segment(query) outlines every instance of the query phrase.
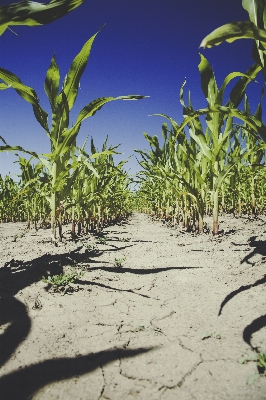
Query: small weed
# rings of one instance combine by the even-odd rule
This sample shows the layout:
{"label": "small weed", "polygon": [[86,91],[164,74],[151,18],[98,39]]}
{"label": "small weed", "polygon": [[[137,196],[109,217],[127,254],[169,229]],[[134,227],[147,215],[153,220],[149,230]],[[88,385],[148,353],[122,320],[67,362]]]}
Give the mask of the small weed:
{"label": "small weed", "polygon": [[116,258],[114,264],[116,267],[122,267],[123,262],[126,260],[126,257],[119,259]]}
{"label": "small weed", "polygon": [[128,237],[129,238],[119,238],[118,240],[121,242],[128,242],[132,239]]}
{"label": "small weed", "polygon": [[86,247],[86,251],[84,252],[89,253],[91,254],[89,255],[94,255],[98,253],[99,251],[99,247],[98,249],[97,245],[93,244],[88,244],[84,243],[83,246]]}
{"label": "small weed", "polygon": [[70,272],[66,274],[62,273],[58,275],[50,276],[47,277],[49,278],[42,277],[42,281],[48,285],[51,292],[58,292],[64,294],[69,293],[75,291],[71,284],[76,282],[79,278],[85,274],[85,270],[78,273],[74,268],[71,268],[71,272]]}
{"label": "small weed", "polygon": [[217,339],[221,339],[221,337],[220,333],[216,332],[212,332],[214,333],[205,333],[201,338],[201,340],[205,340],[211,338]]}
{"label": "small weed", "polygon": [[18,235],[14,235],[12,239],[12,242],[16,242],[18,238]]}
{"label": "small weed", "polygon": [[98,247],[93,244],[92,245],[84,243],[84,245],[89,251],[93,251],[98,250]]}
{"label": "small weed", "polygon": [[84,274],[87,270],[88,270],[89,266],[90,265],[86,264],[79,263],[75,261],[74,261],[72,266],[72,270],[74,268],[83,271],[83,276]]}
{"label": "small weed", "polygon": [[259,353],[255,352],[253,353],[247,354],[238,359],[238,363],[243,364],[250,361],[256,361],[257,365],[258,373],[252,375],[248,377],[247,382],[248,385],[253,385],[254,382],[258,379],[263,376],[266,376],[266,351],[263,353]]}
{"label": "small weed", "polygon": [[98,237],[97,239],[97,243],[102,244],[106,244],[106,243],[108,239],[104,237]]}
{"label": "small weed", "polygon": [[261,373],[265,373],[266,371],[266,350],[264,353],[260,353],[256,354],[258,355],[258,361],[257,366],[259,370]]}

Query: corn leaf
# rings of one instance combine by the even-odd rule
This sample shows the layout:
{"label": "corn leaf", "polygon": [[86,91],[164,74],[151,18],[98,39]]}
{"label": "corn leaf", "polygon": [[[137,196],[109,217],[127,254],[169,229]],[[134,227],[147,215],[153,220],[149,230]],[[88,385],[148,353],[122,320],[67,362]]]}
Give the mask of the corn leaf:
{"label": "corn leaf", "polygon": [[3,83],[0,83],[0,90],[4,90],[9,88],[10,86]]}
{"label": "corn leaf", "polygon": [[248,84],[251,80],[254,80],[257,75],[261,70],[261,66],[256,63],[255,63],[246,71],[243,77],[239,80],[231,91],[230,96],[230,102],[232,103],[233,107],[233,108],[237,108],[241,102],[243,100],[246,88]]}
{"label": "corn leaf", "polygon": [[0,36],[7,29],[9,25],[21,25],[36,26],[50,23],[57,19],[62,17],[83,3],[86,0],[53,0],[48,4],[39,3],[34,1],[23,0],[17,3],[6,5],[0,7]]}
{"label": "corn leaf", "polygon": [[205,115],[209,113],[218,113],[220,112],[226,114],[230,114],[241,120],[247,124],[251,128],[259,134],[262,139],[266,142],[266,126],[259,120],[256,117],[248,115],[248,114],[237,109],[229,108],[231,107],[220,106],[216,105],[216,106],[198,110],[184,119],[178,130],[179,131],[183,130],[186,125],[187,125],[196,118],[202,115]]}
{"label": "corn leaf", "polygon": [[266,5],[264,0],[242,0],[242,5],[244,9],[248,12],[250,20],[251,21],[257,26],[260,28],[266,28]]}
{"label": "corn leaf", "polygon": [[53,55],[50,66],[48,70],[46,75],[44,88],[51,105],[52,111],[56,112],[59,86],[60,75],[58,66],[56,62],[55,55]]}
{"label": "corn leaf", "polygon": [[200,55],[200,63],[198,66],[201,78],[201,86],[206,99],[207,99],[209,106],[213,106],[215,103],[218,91],[218,90],[214,74],[212,69],[207,59],[201,54]]}
{"label": "corn leaf", "polygon": [[254,39],[266,43],[266,29],[259,29],[253,22],[249,21],[244,21],[240,22],[235,22],[224,25],[216,29],[204,38],[199,46],[205,48],[210,48],[215,45],[218,45],[224,41],[226,41],[230,43],[238,39]]}
{"label": "corn leaf", "polygon": [[79,83],[82,75],[86,67],[90,53],[91,49],[93,43],[95,38],[102,28],[86,42],[79,53],[74,59],[67,74],[64,86],[63,91],[66,97],[68,104],[69,109],[70,111],[75,102],[78,92]]}
{"label": "corn leaf", "polygon": [[39,106],[39,100],[35,91],[35,90],[30,87],[23,84],[21,80],[14,74],[7,70],[0,68],[0,77],[4,82],[4,83],[9,85],[9,87],[14,89],[24,100],[32,104],[34,113],[37,120],[48,133],[48,124],[47,126],[48,114]]}
{"label": "corn leaf", "polygon": [[24,153],[29,154],[37,158],[38,158],[38,154],[32,151],[28,151],[24,149],[20,146],[14,146],[6,145],[4,146],[0,146],[0,152],[13,151],[20,151]]}
{"label": "corn leaf", "polygon": [[236,158],[236,159],[227,164],[219,174],[216,180],[215,179],[214,189],[215,191],[219,189],[224,180],[230,173],[235,165],[236,164],[239,162],[239,158]]}
{"label": "corn leaf", "polygon": [[[227,86],[231,81],[233,79],[237,77],[247,78],[245,79],[245,86],[243,87],[246,87],[248,83],[252,80],[252,77],[248,75],[238,72],[233,72],[229,74],[228,74],[226,78],[225,78],[216,98],[215,103],[218,105],[222,105],[223,100],[224,92]],[[242,85],[243,83],[244,81],[242,81]],[[241,80],[238,81],[241,82]],[[252,76],[254,75],[253,73]]]}
{"label": "corn leaf", "polygon": [[126,96],[112,97],[105,98],[107,97],[100,98],[93,101],[83,108],[80,112],[74,125],[69,129],[64,131],[62,135],[63,139],[60,145],[58,145],[52,156],[54,161],[60,154],[64,154],[68,150],[70,145],[74,142],[78,134],[82,121],[87,118],[92,116],[106,104],[111,101],[116,100],[136,100],[145,98],[147,96],[135,95],[130,95]]}

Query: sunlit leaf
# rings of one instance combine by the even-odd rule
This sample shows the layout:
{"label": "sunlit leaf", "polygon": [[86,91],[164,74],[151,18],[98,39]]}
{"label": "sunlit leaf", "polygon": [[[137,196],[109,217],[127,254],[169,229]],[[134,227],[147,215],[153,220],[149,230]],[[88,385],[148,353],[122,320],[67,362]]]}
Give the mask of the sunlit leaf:
{"label": "sunlit leaf", "polygon": [[53,0],[46,4],[41,3],[33,1],[24,0],[17,3],[6,5],[0,7],[0,36],[7,29],[9,25],[21,25],[36,26],[50,23],[62,17],[83,3],[86,0]]}
{"label": "sunlit leaf", "polygon": [[218,45],[223,42],[226,41],[230,43],[238,39],[253,39],[258,40],[266,44],[266,29],[259,29],[253,22],[249,21],[244,21],[240,22],[233,22],[222,26],[216,29],[204,38],[199,46],[205,48],[207,47],[210,48],[215,45]]}

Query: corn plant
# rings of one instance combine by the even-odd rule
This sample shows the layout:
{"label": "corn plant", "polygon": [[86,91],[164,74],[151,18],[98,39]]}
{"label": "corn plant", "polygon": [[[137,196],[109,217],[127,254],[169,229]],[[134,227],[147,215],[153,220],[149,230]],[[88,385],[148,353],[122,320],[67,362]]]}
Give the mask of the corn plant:
{"label": "corn plant", "polygon": [[[258,131],[262,138],[266,139],[266,129],[261,120],[261,115],[251,115],[249,110],[241,111],[235,108],[239,105],[244,95],[244,91],[247,85],[253,77],[253,72],[251,69],[247,74],[235,73],[229,74],[225,79],[219,91],[218,89],[213,72],[206,58],[200,55],[201,61],[199,65],[199,69],[201,76],[201,83],[203,91],[208,103],[208,108],[195,111],[190,107],[184,106],[184,115],[185,119],[179,128],[180,132],[187,124],[189,126],[190,134],[196,142],[200,145],[205,156],[209,159],[213,175],[213,183],[212,187],[213,193],[213,233],[215,236],[218,232],[218,211],[219,213],[218,203],[219,189],[223,181],[235,164],[234,160],[229,161],[225,167],[227,154],[225,150],[227,148],[232,130],[232,117],[235,116],[243,121],[246,129]],[[237,76],[241,76],[241,80],[237,83],[231,92],[230,99],[224,107],[222,103],[225,89],[230,81]],[[206,114],[206,123],[209,131],[211,148],[207,142],[201,126],[199,116]],[[224,129],[222,134],[223,125]]]}
{"label": "corn plant", "polygon": [[[80,79],[86,67],[93,42],[98,33],[97,31],[85,44],[79,53],[74,59],[66,76],[60,94],[59,90],[60,72],[54,55],[45,78],[45,91],[51,105],[52,117],[52,125],[50,130],[48,124],[48,115],[40,106],[36,92],[28,86],[24,85],[16,75],[0,67],[0,78],[3,82],[16,90],[16,91],[23,99],[32,104],[35,117],[44,129],[50,141],[51,153],[43,155],[38,155],[34,152],[25,150],[18,146],[10,146],[6,144],[0,147],[0,151],[11,150],[21,150],[36,157],[44,164],[51,178],[51,195],[50,199],[52,235],[55,239],[55,231],[56,221],[61,225],[60,220],[58,220],[58,209],[60,211],[60,205],[64,199],[61,194],[62,193],[62,175],[66,169],[70,169],[69,161],[75,149],[76,139],[83,121],[87,118],[92,116],[108,102],[116,100],[136,100],[144,98],[146,96],[133,95],[114,97],[104,97],[96,99],[84,107],[80,112],[73,126],[69,128],[69,114],[75,102],[78,92]],[[59,227],[60,241],[62,237],[61,232],[61,228]],[[59,192],[57,187],[61,187]]]}
{"label": "corn plant", "polygon": [[14,203],[13,200],[17,195],[21,188],[21,183],[14,181],[10,175],[5,176],[4,179],[0,174],[0,222],[7,222],[12,221],[21,220],[25,217],[23,213],[20,208],[22,204],[18,202]]}
{"label": "corn plant", "polygon": [[46,198],[49,194],[47,190],[47,184],[49,184],[49,177],[41,161],[34,166],[31,162],[32,162],[32,158],[28,160],[22,157],[18,156],[18,162],[20,166],[21,171],[21,175],[20,175],[22,188],[12,200],[12,202],[16,201],[17,197],[23,199],[23,204],[24,212],[26,212],[27,218],[27,228],[30,229],[30,224],[33,219],[35,223],[35,227],[37,230],[37,220],[41,221],[47,214],[48,211],[47,206],[47,200]]}

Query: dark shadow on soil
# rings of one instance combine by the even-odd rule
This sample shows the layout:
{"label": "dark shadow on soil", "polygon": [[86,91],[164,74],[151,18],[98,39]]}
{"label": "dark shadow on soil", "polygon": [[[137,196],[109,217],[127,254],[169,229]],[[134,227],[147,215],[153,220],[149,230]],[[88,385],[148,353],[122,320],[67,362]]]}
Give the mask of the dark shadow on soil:
{"label": "dark shadow on soil", "polygon": [[80,280],[77,280],[76,283],[80,285],[95,286],[101,287],[109,290],[121,292],[126,292],[135,294],[139,296],[151,299],[155,299],[151,297],[150,296],[139,293],[136,292],[131,289],[124,289],[116,288],[103,284],[95,282],[88,282]]}
{"label": "dark shadow on soil", "polygon": [[7,400],[28,400],[39,390],[48,384],[81,375],[91,372],[100,367],[116,360],[134,357],[152,350],[155,348],[149,347],[150,348],[128,349],[114,349],[72,358],[64,358],[47,360],[36,364],[24,367],[21,369],[10,373],[0,378],[0,388],[1,398]]}
{"label": "dark shadow on soil", "polygon": [[264,284],[266,283],[266,275],[263,275],[265,276],[261,279],[252,284],[244,286],[242,286],[238,289],[232,292],[228,295],[225,298],[221,304],[218,315],[221,315],[223,309],[226,304],[234,297],[238,294],[253,287],[255,287],[259,285]]}
{"label": "dark shadow on soil", "polygon": [[98,270],[115,273],[121,274],[128,273],[142,275],[154,274],[171,270],[180,270],[197,269],[204,268],[202,267],[173,267],[159,268],[143,269],[139,269],[120,267],[109,267],[103,266],[105,267],[92,267],[88,269],[89,271]]}
{"label": "dark shadow on soil", "polygon": [[31,326],[31,321],[27,313],[26,307],[23,303],[16,299],[12,297],[4,297],[0,299],[0,326],[7,324],[8,325],[4,332],[0,336],[0,366],[2,366],[10,357],[14,351],[22,341],[26,338],[29,333]]}
{"label": "dark shadow on soil", "polygon": [[254,350],[258,351],[257,347],[253,347],[251,343],[251,339],[253,334],[261,329],[261,328],[266,327],[266,314],[265,314],[252,321],[252,323],[247,326],[246,327],[243,332],[243,338],[246,343]]}
{"label": "dark shadow on soil", "polygon": [[86,251],[80,255],[79,251],[83,248],[82,246],[68,253],[58,254],[54,255],[46,254],[30,261],[22,261],[13,259],[2,268],[0,268],[0,294],[7,296],[13,296],[20,290],[32,284],[41,280],[42,276],[53,275],[57,275],[63,272],[63,266],[72,266],[78,263],[87,263],[92,262],[92,259],[98,257],[104,253],[100,252],[92,252]]}
{"label": "dark shadow on soil", "polygon": [[[252,265],[253,263],[249,261],[254,255],[259,254],[263,256],[264,258],[266,255],[266,241],[264,240],[256,240],[257,236],[253,236],[249,238],[249,246],[254,248],[254,250],[245,257],[244,258],[241,262],[241,264],[245,263],[245,262]],[[238,245],[234,243],[232,243],[235,245]]]}
{"label": "dark shadow on soil", "polygon": [[[5,330],[0,336],[0,365],[3,365],[9,358],[22,341],[26,339],[31,327],[31,321],[28,315],[27,307],[21,302],[14,297],[19,291],[32,284],[39,281],[43,275],[47,276],[48,272],[52,275],[57,275],[63,272],[63,266],[71,265],[75,262],[81,262],[88,259],[88,254],[79,254],[81,247],[72,252],[58,255],[44,255],[33,260],[24,262],[19,260],[12,260],[6,263],[4,267],[0,268],[0,325]],[[99,253],[93,256],[97,257],[102,253]]]}
{"label": "dark shadow on soil", "polygon": [[113,249],[107,248],[109,249],[104,249],[100,250],[104,253],[105,251],[109,251],[107,252],[112,251],[110,252],[116,251],[123,250],[130,247],[132,247],[135,245],[129,245],[120,247],[114,246],[116,245],[111,245],[109,244],[110,247],[113,247]]}
{"label": "dark shadow on soil", "polygon": [[[21,302],[13,297],[21,290],[40,280],[43,276],[52,275],[57,275],[63,272],[63,267],[77,263],[92,262],[97,262],[97,258],[104,252],[94,251],[90,252],[86,250],[82,255],[78,252],[83,248],[82,246],[71,252],[57,255],[47,254],[27,262],[13,259],[0,269],[0,292],[2,297],[0,303],[0,326],[7,324],[4,333],[0,335],[0,365],[3,365],[10,357],[15,350],[26,338],[29,333],[31,326],[31,322],[27,311],[27,307]],[[116,273],[129,273],[142,275],[145,274],[154,274],[171,270],[182,269],[189,269],[186,267],[173,267],[153,269],[145,269],[147,270],[113,267],[93,267],[88,271],[99,270]],[[130,289],[121,289],[94,282],[85,282],[80,280],[77,283],[81,285],[92,285],[104,288],[109,290],[132,293],[141,297],[150,298],[149,296],[142,294]]]}

